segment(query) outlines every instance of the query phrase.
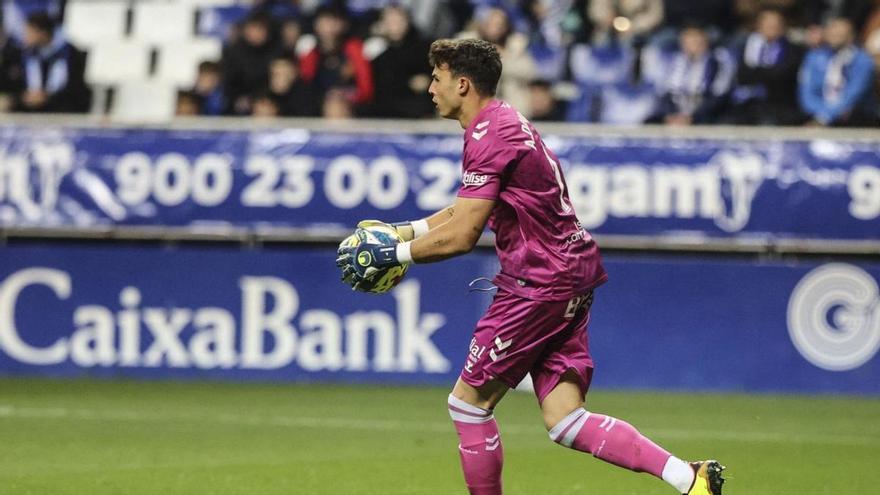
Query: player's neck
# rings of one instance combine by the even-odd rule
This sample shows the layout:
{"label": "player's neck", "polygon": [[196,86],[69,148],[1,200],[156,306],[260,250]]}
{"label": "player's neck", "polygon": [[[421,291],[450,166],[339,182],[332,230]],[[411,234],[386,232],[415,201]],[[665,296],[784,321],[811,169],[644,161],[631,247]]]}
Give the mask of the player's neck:
{"label": "player's neck", "polygon": [[486,97],[480,96],[463,105],[461,109],[461,112],[458,117],[462,129],[467,129],[473,121],[485,107],[491,103],[494,97]]}

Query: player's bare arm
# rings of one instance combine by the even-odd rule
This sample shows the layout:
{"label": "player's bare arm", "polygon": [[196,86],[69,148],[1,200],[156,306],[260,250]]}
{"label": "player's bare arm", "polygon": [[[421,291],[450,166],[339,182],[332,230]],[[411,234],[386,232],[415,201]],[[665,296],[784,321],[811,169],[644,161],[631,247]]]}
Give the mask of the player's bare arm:
{"label": "player's bare arm", "polygon": [[[436,212],[428,217],[408,222],[403,222],[391,224],[397,231],[401,238],[405,241],[411,241],[420,236],[450,220],[453,216],[455,209],[454,204]],[[358,228],[365,228],[376,225],[385,224],[385,222],[374,220],[365,220],[358,223]]]}
{"label": "player's bare arm", "polygon": [[475,246],[483,231],[495,205],[495,201],[491,200],[458,197],[454,205],[438,212],[427,219],[430,230],[424,235],[411,242],[409,247],[412,260],[417,263],[424,263],[440,261],[470,252]]}

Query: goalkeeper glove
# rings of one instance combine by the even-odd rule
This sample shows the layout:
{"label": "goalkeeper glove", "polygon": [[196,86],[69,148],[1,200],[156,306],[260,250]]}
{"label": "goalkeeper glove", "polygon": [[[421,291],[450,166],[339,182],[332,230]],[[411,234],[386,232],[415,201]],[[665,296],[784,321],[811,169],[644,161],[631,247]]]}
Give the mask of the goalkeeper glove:
{"label": "goalkeeper glove", "polygon": [[413,240],[414,236],[414,232],[410,222],[387,223],[379,220],[362,220],[357,225],[358,228],[366,229],[371,227],[382,226],[394,228],[400,237],[405,241]]}
{"label": "goalkeeper glove", "polygon": [[371,280],[382,268],[401,265],[397,253],[396,245],[388,244],[368,244],[366,233],[362,228],[358,228],[354,234],[358,236],[360,243],[357,247],[340,246],[337,252],[336,264],[342,271],[342,280],[350,285],[355,289],[359,289],[362,282]]}

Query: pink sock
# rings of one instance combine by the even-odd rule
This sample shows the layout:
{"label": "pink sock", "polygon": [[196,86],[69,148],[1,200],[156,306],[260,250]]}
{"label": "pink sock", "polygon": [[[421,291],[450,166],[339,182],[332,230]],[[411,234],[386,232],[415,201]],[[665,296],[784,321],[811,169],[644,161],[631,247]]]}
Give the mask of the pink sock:
{"label": "pink sock", "polygon": [[501,475],[503,462],[503,450],[497,424],[491,412],[469,404],[450,395],[448,401],[448,407],[460,440],[459,451],[465,480],[471,495],[502,495]]}
{"label": "pink sock", "polygon": [[550,432],[550,437],[556,442],[579,451],[591,453],[596,457],[612,464],[638,472],[646,472],[661,478],[664,467],[671,454],[666,451],[639,433],[637,429],[622,420],[599,414],[590,413],[582,409],[577,409],[553,428]]}

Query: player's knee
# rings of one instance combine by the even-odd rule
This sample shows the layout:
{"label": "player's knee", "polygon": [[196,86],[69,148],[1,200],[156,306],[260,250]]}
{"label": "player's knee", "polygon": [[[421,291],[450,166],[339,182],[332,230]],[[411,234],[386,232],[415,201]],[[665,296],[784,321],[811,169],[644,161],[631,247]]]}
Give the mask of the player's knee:
{"label": "player's knee", "polygon": [[492,411],[478,407],[469,403],[450,394],[447,401],[448,411],[452,420],[455,422],[473,424],[481,424],[490,421],[494,418]]}
{"label": "player's knee", "polygon": [[545,423],[547,423],[548,435],[551,440],[566,447],[570,447],[575,437],[583,426],[590,414],[583,407],[578,407],[565,416],[550,424],[545,416]]}

